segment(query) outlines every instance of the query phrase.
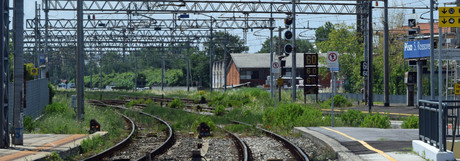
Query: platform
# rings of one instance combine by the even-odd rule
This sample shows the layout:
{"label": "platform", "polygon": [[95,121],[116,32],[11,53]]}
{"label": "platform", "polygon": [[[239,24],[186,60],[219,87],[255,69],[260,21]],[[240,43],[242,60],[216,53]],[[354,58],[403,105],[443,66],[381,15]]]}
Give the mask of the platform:
{"label": "platform", "polygon": [[401,160],[424,161],[426,160],[412,152],[412,140],[418,140],[418,129],[387,129],[369,128],[347,127],[296,127],[295,130],[303,133],[303,135],[312,140],[317,144],[329,149],[335,152],[339,160],[355,161],[358,160]]}
{"label": "platform", "polygon": [[0,161],[28,161],[41,159],[49,155],[54,151],[60,154],[68,154],[74,152],[78,152],[76,147],[79,147],[81,141],[88,137],[91,137],[97,135],[104,135],[108,132],[97,132],[91,135],[87,134],[24,134],[23,145],[19,146],[13,145],[7,149],[0,149]]}

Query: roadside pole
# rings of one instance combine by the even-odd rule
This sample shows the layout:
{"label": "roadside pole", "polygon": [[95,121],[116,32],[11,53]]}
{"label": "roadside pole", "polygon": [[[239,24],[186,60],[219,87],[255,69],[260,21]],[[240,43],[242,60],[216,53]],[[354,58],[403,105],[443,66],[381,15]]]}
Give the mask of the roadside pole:
{"label": "roadside pole", "polygon": [[335,88],[336,80],[335,71],[339,72],[339,53],[335,51],[329,51],[327,57],[327,67],[330,69],[331,73],[331,89],[332,89],[331,93],[332,97],[331,102],[331,126],[334,127],[334,100]]}

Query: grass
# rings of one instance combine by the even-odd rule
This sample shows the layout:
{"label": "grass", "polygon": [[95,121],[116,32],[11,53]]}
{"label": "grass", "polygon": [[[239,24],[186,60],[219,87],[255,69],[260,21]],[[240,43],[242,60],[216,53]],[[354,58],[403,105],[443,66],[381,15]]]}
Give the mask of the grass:
{"label": "grass", "polygon": [[64,134],[87,134],[89,129],[89,121],[92,119],[96,119],[101,125],[101,131],[108,131],[107,139],[101,139],[95,143],[91,142],[93,146],[92,145],[89,152],[81,156],[70,158],[65,158],[65,160],[78,160],[98,153],[110,147],[125,137],[127,134],[122,127],[124,127],[124,122],[120,116],[111,108],[97,108],[85,102],[85,117],[83,121],[79,123],[76,119],[76,114],[74,109],[70,107],[70,98],[64,94],[59,93],[54,97],[53,104],[47,106],[45,110],[45,115],[33,123],[36,125],[37,131],[33,131],[33,133],[41,133]]}

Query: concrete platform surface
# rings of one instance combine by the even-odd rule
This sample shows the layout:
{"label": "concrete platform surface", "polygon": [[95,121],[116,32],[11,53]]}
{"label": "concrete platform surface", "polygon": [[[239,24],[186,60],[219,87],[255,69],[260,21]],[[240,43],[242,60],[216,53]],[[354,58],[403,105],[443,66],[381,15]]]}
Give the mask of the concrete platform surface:
{"label": "concrete platform surface", "polygon": [[24,134],[23,145],[12,145],[7,149],[0,149],[0,161],[27,161],[41,159],[51,154],[52,151],[57,152],[61,154],[67,153],[70,151],[75,150],[75,148],[80,146],[81,141],[82,141],[88,137],[90,138],[96,135],[104,135],[108,132],[97,132],[91,135],[87,134]]}
{"label": "concrete platform surface", "polygon": [[412,152],[412,140],[418,140],[418,129],[388,129],[368,128],[346,127],[296,127],[295,130],[301,132],[306,136],[313,140],[317,139],[316,143],[327,148],[335,152],[338,157],[338,160],[373,160],[371,161],[380,160],[401,160],[422,161],[426,160]]}

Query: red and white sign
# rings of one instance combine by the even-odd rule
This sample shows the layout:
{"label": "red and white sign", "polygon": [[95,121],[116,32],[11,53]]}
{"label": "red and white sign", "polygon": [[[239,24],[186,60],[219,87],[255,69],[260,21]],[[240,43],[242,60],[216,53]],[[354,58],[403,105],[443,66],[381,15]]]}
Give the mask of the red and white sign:
{"label": "red and white sign", "polygon": [[273,62],[271,68],[272,66],[272,72],[275,73],[280,73],[280,63],[277,61],[275,61]]}
{"label": "red and white sign", "polygon": [[327,67],[330,68],[338,68],[339,66],[338,60],[339,56],[339,53],[335,51],[329,51],[327,57]]}

